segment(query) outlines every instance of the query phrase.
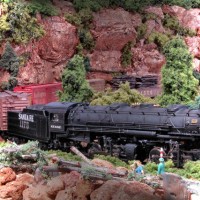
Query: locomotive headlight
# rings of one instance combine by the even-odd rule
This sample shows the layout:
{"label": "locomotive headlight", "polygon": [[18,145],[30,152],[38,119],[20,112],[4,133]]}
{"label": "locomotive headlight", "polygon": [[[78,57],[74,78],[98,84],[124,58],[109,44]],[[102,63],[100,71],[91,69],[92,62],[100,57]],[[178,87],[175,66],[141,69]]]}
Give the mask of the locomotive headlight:
{"label": "locomotive headlight", "polygon": [[197,124],[198,123],[198,119],[194,118],[192,119],[191,120],[191,124]]}

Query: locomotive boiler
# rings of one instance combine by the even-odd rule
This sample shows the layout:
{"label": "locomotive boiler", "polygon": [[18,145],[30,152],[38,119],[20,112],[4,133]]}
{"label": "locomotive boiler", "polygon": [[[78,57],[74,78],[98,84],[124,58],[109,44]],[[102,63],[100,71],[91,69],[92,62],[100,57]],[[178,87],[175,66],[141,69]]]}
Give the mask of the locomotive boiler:
{"label": "locomotive boiler", "polygon": [[113,155],[125,160],[140,159],[142,162],[148,159],[153,160],[158,159],[160,154],[160,148],[164,148],[164,157],[173,159],[177,166],[181,166],[185,159],[196,160],[200,159],[200,109],[191,109],[185,105],[171,105],[164,108],[149,104],[145,104],[130,106],[124,103],[117,103],[106,106],[92,106],[86,103],[60,102],[53,102],[45,105],[33,105],[26,108],[21,111],[8,111],[8,134],[22,138],[38,140],[42,145],[48,148],[61,148],[65,150],[69,150],[70,146],[74,145],[86,154],[91,155],[95,153]]}

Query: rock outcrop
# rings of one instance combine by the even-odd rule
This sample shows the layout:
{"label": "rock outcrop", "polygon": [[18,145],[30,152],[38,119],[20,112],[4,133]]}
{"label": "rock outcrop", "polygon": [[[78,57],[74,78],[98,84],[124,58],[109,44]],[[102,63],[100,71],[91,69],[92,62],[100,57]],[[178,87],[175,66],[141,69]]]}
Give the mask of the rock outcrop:
{"label": "rock outcrop", "polygon": [[[161,67],[165,64],[165,58],[160,52],[155,44],[145,44],[144,41],[154,30],[163,33],[167,33],[161,22],[165,14],[177,17],[181,25],[197,32],[197,36],[193,37],[186,37],[185,39],[190,51],[194,57],[194,67],[198,72],[200,69],[200,62],[199,41],[200,31],[199,21],[200,23],[199,9],[193,9],[187,10],[177,6],[169,6],[165,5],[161,7],[149,7],[144,10],[145,13],[152,13],[156,15],[156,19],[146,19],[145,24],[147,28],[144,38],[138,41],[136,29],[143,23],[141,14],[134,14],[121,8],[111,9],[104,9],[93,14],[93,21],[90,31],[95,40],[95,46],[92,52],[85,53],[90,59],[91,70],[87,75],[87,79],[101,78],[109,82],[112,78],[113,74],[121,73],[135,76],[136,75],[156,74],[160,76]],[[60,76],[63,69],[68,61],[75,53],[76,47],[79,42],[77,34],[77,28],[65,20],[64,13],[74,13],[75,11],[72,4],[69,2],[54,0],[53,3],[58,9],[60,16],[42,18],[38,13],[37,18],[38,22],[44,27],[45,35],[37,41],[32,41],[25,45],[13,45],[14,49],[18,55],[27,55],[27,61],[23,67],[20,67],[18,78],[19,84],[46,83],[61,81]],[[137,42],[131,50],[132,56],[132,64],[126,67],[121,66],[122,50],[128,41]],[[0,77],[2,82],[8,80],[9,74],[5,71],[1,71]],[[0,52],[2,55],[3,49],[2,45]]]}
{"label": "rock outcrop", "polygon": [[[0,196],[1,200],[51,200],[64,200],[62,199],[73,200],[77,199],[84,200],[90,199],[93,200],[117,200],[121,199],[132,200],[162,200],[166,199],[187,200],[192,200],[199,199],[200,194],[199,189],[200,182],[198,181],[184,179],[175,174],[169,173],[165,173],[162,181],[158,178],[147,174],[142,178],[142,183],[134,180],[129,181],[125,178],[116,180],[109,180],[105,181],[96,179],[91,180],[83,178],[81,174],[76,171],[71,171],[70,173],[58,174],[46,180],[42,179],[36,182],[35,175],[34,176],[28,173],[15,174],[15,173],[11,168],[7,167],[0,170],[1,175]],[[114,169],[111,163],[97,159],[92,162],[98,166],[103,166],[110,169]]]}

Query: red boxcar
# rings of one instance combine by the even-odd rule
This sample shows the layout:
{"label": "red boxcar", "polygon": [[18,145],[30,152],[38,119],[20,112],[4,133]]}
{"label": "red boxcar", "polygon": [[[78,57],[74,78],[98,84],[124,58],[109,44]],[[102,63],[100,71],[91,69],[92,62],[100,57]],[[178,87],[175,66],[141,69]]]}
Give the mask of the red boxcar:
{"label": "red boxcar", "polygon": [[22,109],[27,107],[27,106],[31,105],[31,99],[30,97],[31,95],[27,93],[18,93],[10,91],[3,91],[5,92],[0,92],[0,126],[0,130],[7,130],[7,111],[12,110],[22,110]]}
{"label": "red boxcar", "polygon": [[51,84],[42,84],[38,85],[34,84],[35,85],[30,85],[18,86],[14,88],[14,91],[17,92],[22,92],[29,93],[31,94],[32,104],[46,104],[46,103],[58,101],[57,91],[62,90],[62,83],[53,83]]}

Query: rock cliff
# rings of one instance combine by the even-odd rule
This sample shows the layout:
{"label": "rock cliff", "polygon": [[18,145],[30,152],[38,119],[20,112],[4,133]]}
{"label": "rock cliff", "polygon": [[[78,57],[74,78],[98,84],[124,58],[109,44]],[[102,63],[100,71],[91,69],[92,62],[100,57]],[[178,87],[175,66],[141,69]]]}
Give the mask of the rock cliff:
{"label": "rock cliff", "polygon": [[[142,16],[139,14],[134,14],[126,11],[121,8],[116,9],[104,9],[93,14],[93,19],[90,31],[95,40],[95,48],[90,52],[86,52],[86,56],[89,56],[91,68],[87,75],[87,79],[100,78],[108,81],[112,80],[113,74],[121,73],[129,75],[142,75],[157,74],[160,78],[160,72],[162,67],[165,63],[165,58],[160,52],[156,44],[153,43],[149,44],[144,43],[144,39],[137,40],[137,33],[136,29],[142,24]],[[77,27],[67,22],[63,15],[65,12],[75,12],[70,2],[55,0],[53,2],[60,12],[60,16],[48,17],[43,18],[39,13],[37,17],[38,22],[44,27],[45,35],[39,40],[31,41],[25,45],[13,45],[14,50],[19,56],[24,54],[29,55],[27,61],[24,66],[19,69],[18,80],[19,84],[50,83],[60,81],[60,75],[67,62],[76,52],[76,47],[79,42],[77,31]],[[167,31],[163,26],[161,21],[166,13],[177,17],[181,25],[197,32],[196,36],[192,37],[186,37],[185,39],[190,51],[194,57],[194,67],[198,72],[200,69],[200,53],[199,49],[200,37],[200,17],[199,15],[200,9],[193,9],[187,10],[181,7],[175,6],[165,6],[161,7],[149,7],[144,10],[145,13],[152,13],[156,15],[156,19],[150,19],[146,20],[145,24],[147,28],[144,38],[147,38],[153,31],[157,31],[163,33]],[[132,60],[132,64],[126,67],[121,66],[122,48],[130,41],[135,41],[136,44],[131,48]],[[1,71],[0,77],[1,83],[9,78],[9,74],[5,71]],[[5,44],[0,47],[0,53],[2,54]]]}

